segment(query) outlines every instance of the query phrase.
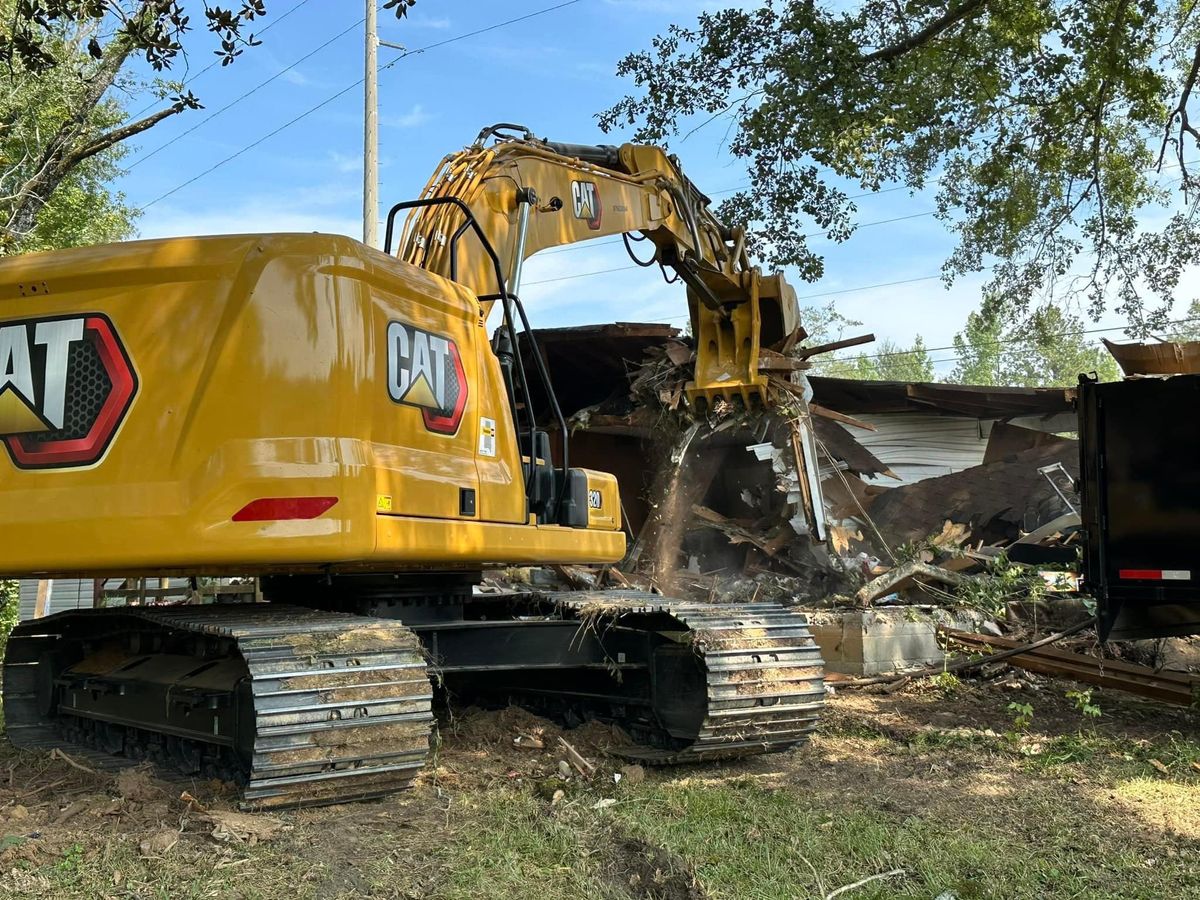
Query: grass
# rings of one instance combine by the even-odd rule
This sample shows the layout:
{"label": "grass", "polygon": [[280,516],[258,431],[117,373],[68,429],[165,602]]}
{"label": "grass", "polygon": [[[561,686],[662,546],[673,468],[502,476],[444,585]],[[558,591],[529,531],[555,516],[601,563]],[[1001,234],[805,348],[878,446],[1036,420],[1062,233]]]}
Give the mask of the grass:
{"label": "grass", "polygon": [[1090,824],[1052,802],[1013,805],[1014,820],[1034,815],[1038,828],[1032,834],[1014,824],[953,822],[927,816],[882,814],[869,803],[850,797],[843,805],[812,804],[786,790],[765,789],[753,784],[726,785],[663,785],[654,792],[655,804],[623,814],[632,828],[689,859],[712,896],[758,900],[820,896],[866,875],[901,868],[908,874],[864,887],[854,894],[859,898],[930,898],[949,891],[959,898],[1128,897],[1193,896],[1200,892],[1200,876],[1187,861],[1166,861],[1148,879],[1143,856],[1128,847],[1100,848],[1082,832]]}
{"label": "grass", "polygon": [[[163,857],[143,859],[138,842],[163,827],[179,827],[178,804],[132,811],[127,819],[54,821],[72,797],[112,790],[44,757],[0,749],[0,896],[19,898],[238,898],[242,900],[339,900],[359,897],[554,900],[569,898],[755,900],[816,898],[870,875],[901,868],[905,874],[868,884],[841,896],[847,900],[960,898],[1200,898],[1200,743],[1173,718],[1125,734],[1117,720],[1064,719],[1042,701],[1027,733],[1015,734],[1001,694],[990,720],[935,726],[951,698],[899,696],[838,703],[810,748],[726,767],[682,768],[653,773],[641,784],[614,784],[609,773],[590,783],[570,782],[564,802],[552,804],[542,775],[488,775],[444,787],[433,778],[412,793],[380,803],[284,814],[292,829],[276,840],[253,848],[216,844],[196,822],[186,823],[180,843]],[[440,751],[457,772],[478,771],[479,750],[456,747],[451,737]],[[12,804],[28,794],[29,819],[11,819]],[[33,787],[66,779],[61,800]],[[522,769],[520,752],[492,772]],[[4,776],[10,765],[16,772],[12,789]],[[963,700],[977,708],[979,695]]]}

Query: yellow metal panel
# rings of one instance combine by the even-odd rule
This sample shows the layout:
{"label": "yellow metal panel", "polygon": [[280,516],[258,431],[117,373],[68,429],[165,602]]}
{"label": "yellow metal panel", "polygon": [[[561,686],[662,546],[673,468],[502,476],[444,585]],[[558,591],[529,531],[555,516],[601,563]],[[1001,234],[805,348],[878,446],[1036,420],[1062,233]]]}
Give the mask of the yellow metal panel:
{"label": "yellow metal panel", "polygon": [[598,564],[619,562],[625,554],[625,535],[621,532],[551,526],[520,525],[380,516],[378,556],[411,565],[440,565],[448,558],[463,564]]}
{"label": "yellow metal panel", "polygon": [[621,504],[617,480],[613,474],[590,470],[583,470],[587,478],[588,496],[588,529],[619,530],[621,527]]}
{"label": "yellow metal panel", "polygon": [[[136,374],[136,392],[103,456],[85,466],[21,469],[0,453],[0,520],[6,524],[0,547],[0,574],[62,574],[388,570],[414,566],[475,567],[488,563],[613,563],[624,555],[615,479],[589,472],[589,485],[601,500],[587,530],[529,524],[516,436],[497,360],[490,349],[476,298],[459,285],[335,235],[256,235],[150,241],[14,258],[0,262],[0,329],[12,323],[96,313],[107,317]],[[313,518],[237,520],[234,514],[263,498],[332,498],[335,502]],[[476,517],[460,516],[462,490],[476,490]],[[30,415],[45,413],[35,397]]]}

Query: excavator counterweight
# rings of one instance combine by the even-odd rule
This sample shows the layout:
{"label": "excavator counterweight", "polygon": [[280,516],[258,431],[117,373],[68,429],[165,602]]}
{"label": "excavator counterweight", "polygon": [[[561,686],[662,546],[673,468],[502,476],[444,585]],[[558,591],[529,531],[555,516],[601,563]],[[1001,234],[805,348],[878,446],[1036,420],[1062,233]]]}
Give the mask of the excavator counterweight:
{"label": "excavator counterweight", "polygon": [[[8,577],[255,576],[266,603],[79,611],[20,624],[3,663],[7,735],[23,747],[75,742],[118,757],[151,760],[239,783],[247,806],[282,807],[376,796],[404,787],[424,763],[436,690],[491,703],[515,702],[574,722],[595,717],[620,724],[635,739],[628,755],[656,762],[698,761],[782,749],[805,739],[823,704],[822,659],[801,615],[773,604],[706,606],[641,593],[481,595],[474,589],[485,566],[616,563],[626,550],[616,478],[572,465],[562,419],[557,448],[528,403],[531,376],[558,410],[541,358],[520,359],[531,337],[519,290],[521,263],[539,249],[609,234],[641,233],[658,264],[685,282],[699,358],[691,399],[765,402],[758,350],[796,331],[795,296],[783,280],[748,266],[740,232],[721,225],[674,159],[653,146],[575,147],[490,129],[469,149],[446,159],[422,197],[391,210],[385,252],[333,234],[270,234],[149,240],[0,260],[0,507],[0,573]],[[501,309],[489,340],[489,312]]]}

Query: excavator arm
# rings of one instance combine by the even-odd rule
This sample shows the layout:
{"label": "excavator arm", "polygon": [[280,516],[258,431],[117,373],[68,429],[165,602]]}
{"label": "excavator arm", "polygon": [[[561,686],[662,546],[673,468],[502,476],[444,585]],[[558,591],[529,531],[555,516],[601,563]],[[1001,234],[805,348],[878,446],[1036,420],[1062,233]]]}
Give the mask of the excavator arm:
{"label": "excavator arm", "polygon": [[[795,293],[780,274],[764,275],[748,262],[743,229],[726,227],[710,212],[709,199],[683,174],[677,160],[656,146],[627,144],[621,146],[554,143],[537,138],[520,126],[498,125],[483,130],[473,145],[444,159],[406,221],[398,249],[401,259],[466,285],[481,297],[485,317],[496,300],[518,294],[523,261],[543,249],[622,234],[634,260],[645,266],[660,264],[666,276],[685,281],[697,356],[695,378],[688,386],[689,401],[738,400],[747,404],[765,399],[766,378],[758,370],[759,349],[786,339],[800,324]],[[495,260],[467,236],[470,215],[495,251]],[[631,236],[639,233],[654,251],[640,260],[632,247]],[[390,253],[396,216],[402,204],[389,216],[386,246]]]}

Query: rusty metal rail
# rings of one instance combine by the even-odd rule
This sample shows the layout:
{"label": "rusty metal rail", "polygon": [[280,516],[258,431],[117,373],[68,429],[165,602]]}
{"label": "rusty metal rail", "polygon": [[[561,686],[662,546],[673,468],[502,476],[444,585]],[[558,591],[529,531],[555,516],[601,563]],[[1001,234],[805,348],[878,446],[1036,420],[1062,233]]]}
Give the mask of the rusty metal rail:
{"label": "rusty metal rail", "polygon": [[[1117,660],[1104,659],[1042,646],[1011,656],[1004,661],[1033,672],[1066,678],[1182,706],[1200,705],[1200,677],[1181,672],[1161,671]],[[995,636],[941,629],[941,633],[954,642],[973,649],[1011,650],[1022,646],[1021,642]]]}

